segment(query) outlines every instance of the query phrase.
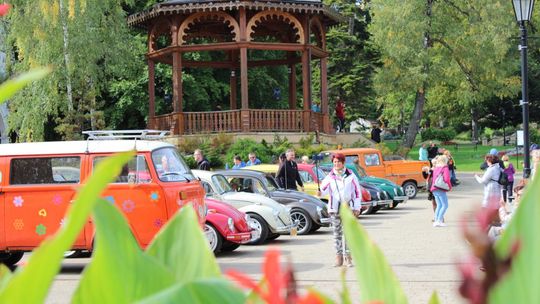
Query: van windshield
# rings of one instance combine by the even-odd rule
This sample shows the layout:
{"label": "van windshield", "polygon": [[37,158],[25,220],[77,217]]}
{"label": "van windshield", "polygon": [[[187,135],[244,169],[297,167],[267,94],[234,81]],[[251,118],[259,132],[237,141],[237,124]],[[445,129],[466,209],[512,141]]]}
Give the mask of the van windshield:
{"label": "van windshield", "polygon": [[156,150],[152,152],[152,161],[154,165],[156,171],[160,180],[165,182],[169,182],[188,181],[196,179],[183,159],[175,148],[171,147],[167,147]]}

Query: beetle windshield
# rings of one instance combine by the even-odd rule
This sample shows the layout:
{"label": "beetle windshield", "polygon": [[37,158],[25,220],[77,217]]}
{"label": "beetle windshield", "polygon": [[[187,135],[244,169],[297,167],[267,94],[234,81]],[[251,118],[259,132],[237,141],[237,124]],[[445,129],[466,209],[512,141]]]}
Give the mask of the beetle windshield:
{"label": "beetle windshield", "polygon": [[159,180],[167,182],[188,181],[196,179],[187,165],[176,149],[172,147],[167,147],[156,150],[152,152],[152,159],[155,169],[158,174]]}
{"label": "beetle windshield", "polygon": [[217,174],[212,176],[212,183],[214,184],[217,193],[222,194],[226,192],[230,192],[233,191],[231,186],[227,180],[224,175],[219,174]]}

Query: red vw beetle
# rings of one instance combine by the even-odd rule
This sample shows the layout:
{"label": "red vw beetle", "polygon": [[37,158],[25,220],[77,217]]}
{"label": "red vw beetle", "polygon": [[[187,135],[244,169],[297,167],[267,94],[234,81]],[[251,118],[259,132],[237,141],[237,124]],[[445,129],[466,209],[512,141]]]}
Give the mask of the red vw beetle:
{"label": "red vw beetle", "polygon": [[248,221],[249,215],[246,215],[232,206],[224,202],[209,198],[205,198],[208,210],[205,226],[205,230],[210,246],[214,253],[217,253],[221,251],[232,251],[239,247],[242,244],[249,242],[257,231],[248,226]]}

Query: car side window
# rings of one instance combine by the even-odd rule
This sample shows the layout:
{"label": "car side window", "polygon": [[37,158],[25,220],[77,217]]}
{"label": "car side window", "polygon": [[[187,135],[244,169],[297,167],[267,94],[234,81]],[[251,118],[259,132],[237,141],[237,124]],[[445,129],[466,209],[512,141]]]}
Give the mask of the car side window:
{"label": "car side window", "polygon": [[366,154],[365,157],[365,165],[368,166],[376,166],[380,165],[380,161],[379,156],[378,154]]}
{"label": "car side window", "polygon": [[[115,182],[116,183],[147,183],[151,182],[151,178],[147,163],[143,155],[137,155],[128,161],[128,163],[124,165],[120,173]],[[93,163],[93,168],[106,157],[103,156],[99,156],[94,158]]]}
{"label": "car side window", "polygon": [[254,189],[255,193],[264,194],[262,195],[267,195],[267,193],[264,186],[263,185],[259,180],[254,180]]}
{"label": "car side window", "polygon": [[49,157],[47,158],[15,158],[11,160],[10,167],[10,185],[37,184],[80,183],[80,157]]}

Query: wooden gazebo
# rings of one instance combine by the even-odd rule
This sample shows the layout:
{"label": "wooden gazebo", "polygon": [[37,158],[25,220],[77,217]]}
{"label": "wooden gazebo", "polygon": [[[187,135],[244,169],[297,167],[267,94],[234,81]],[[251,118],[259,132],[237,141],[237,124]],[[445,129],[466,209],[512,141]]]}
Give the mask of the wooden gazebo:
{"label": "wooden gazebo", "polygon": [[[146,29],[148,33],[149,107],[149,129],[171,130],[173,134],[191,134],[205,132],[254,132],[269,131],[292,132],[313,132],[331,133],[332,128],[330,122],[327,89],[327,68],[326,33],[328,26],[335,24],[342,18],[318,0],[289,1],[274,1],[172,0],[154,5],[151,9],[129,16],[128,21],[129,25]],[[182,68],[206,67],[230,69],[230,111],[188,112],[183,110]],[[248,90],[248,71],[249,67],[287,65],[289,74],[289,109],[250,109]],[[172,65],[173,113],[155,116],[155,66],[157,62]],[[320,88],[321,112],[311,112],[311,60],[320,60]],[[227,59],[223,61],[190,61],[183,58],[182,53],[200,51],[224,51]],[[267,60],[248,60],[248,50],[266,50],[285,51],[287,56],[281,59]],[[296,75],[297,64],[301,67],[303,108],[297,110]],[[237,85],[238,77],[240,82],[240,94],[241,108],[237,109]]]}

